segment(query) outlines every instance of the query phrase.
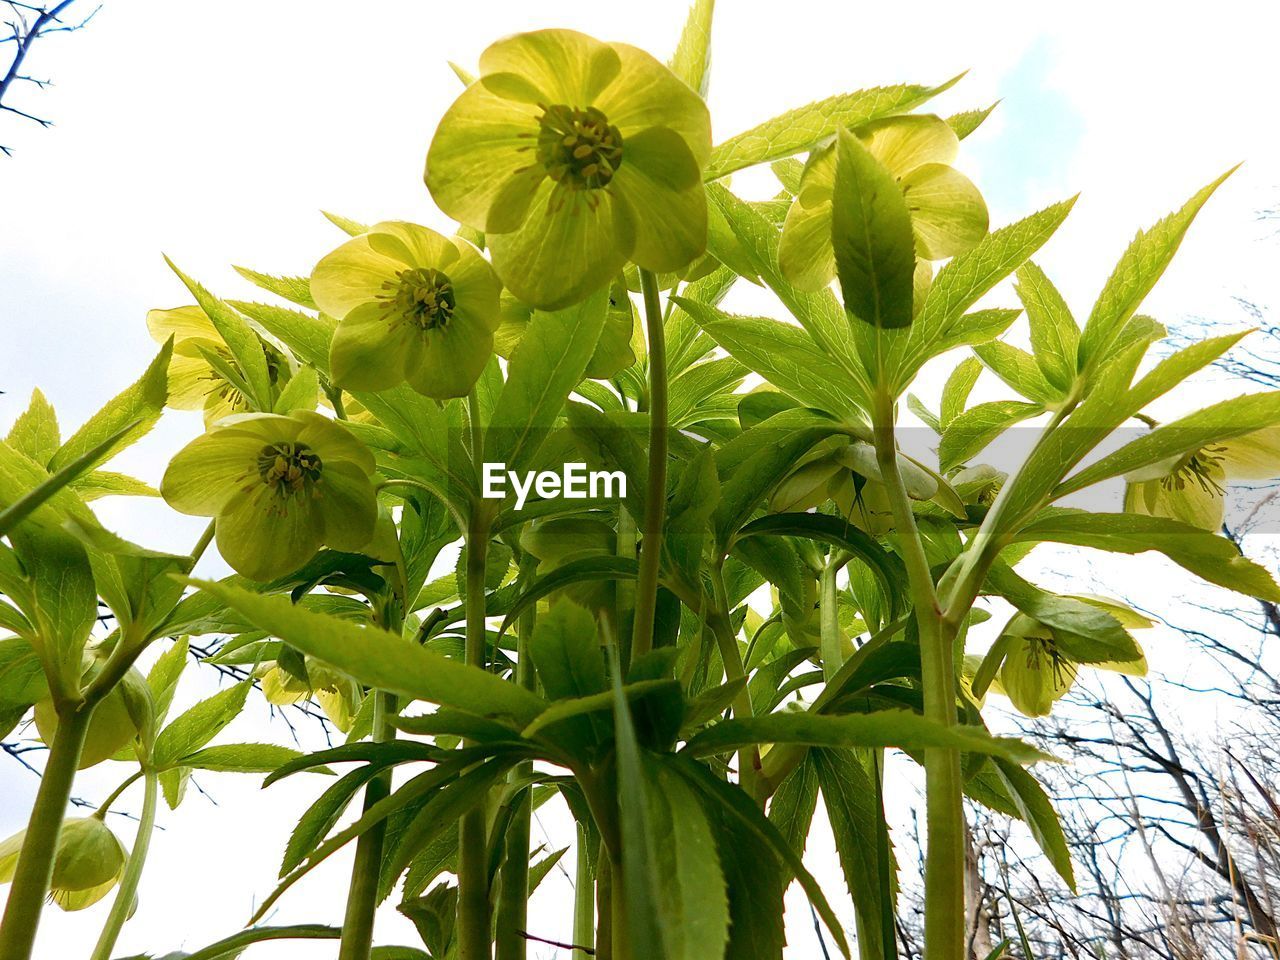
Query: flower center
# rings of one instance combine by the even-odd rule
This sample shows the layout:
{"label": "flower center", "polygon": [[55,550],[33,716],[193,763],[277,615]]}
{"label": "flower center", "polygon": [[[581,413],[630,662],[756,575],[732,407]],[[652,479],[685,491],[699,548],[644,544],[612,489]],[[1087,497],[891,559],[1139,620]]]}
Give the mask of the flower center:
{"label": "flower center", "polygon": [[622,163],[623,153],[623,140],[617,128],[609,124],[606,116],[597,108],[577,109],[562,105],[543,106],[544,113],[539,119],[540,131],[538,135],[537,156],[550,178],[560,184],[577,190],[598,189],[607,186]]}
{"label": "flower center", "polygon": [[1040,670],[1041,660],[1045,661],[1056,685],[1061,686],[1073,682],[1076,674],[1074,662],[1060,653],[1055,643],[1049,639],[1038,637],[1028,637],[1027,668],[1033,670]]}
{"label": "flower center", "polygon": [[309,490],[316,484],[322,473],[323,465],[320,457],[305,444],[292,442],[279,442],[265,445],[258,455],[257,462],[260,479],[282,499]]}
{"label": "flower center", "polygon": [[433,268],[413,268],[400,271],[395,280],[384,281],[382,287],[390,292],[380,295],[385,302],[384,306],[396,320],[405,320],[422,331],[445,328],[452,318],[456,305],[456,298],[452,282],[446,273]]}
{"label": "flower center", "polygon": [[1159,480],[1165,491],[1182,490],[1189,484],[1194,484],[1206,493],[1220,495],[1225,492],[1219,480],[1222,475],[1220,464],[1224,458],[1226,450],[1220,446],[1210,446],[1192,453],[1169,474]]}

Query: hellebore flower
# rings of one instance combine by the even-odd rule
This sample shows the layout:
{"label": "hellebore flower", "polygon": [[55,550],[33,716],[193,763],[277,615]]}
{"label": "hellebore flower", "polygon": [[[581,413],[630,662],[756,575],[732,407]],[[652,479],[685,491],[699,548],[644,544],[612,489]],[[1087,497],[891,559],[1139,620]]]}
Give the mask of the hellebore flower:
{"label": "hellebore flower", "polygon": [[[234,369],[236,362],[213,323],[199,306],[187,305],[170,309],[153,309],[147,313],[147,325],[153,339],[162,344],[173,336],[174,347],[168,370],[168,407],[180,410],[203,410],[205,425],[210,425],[227,416],[249,411],[249,406],[239,389],[214,367],[207,356],[212,355]],[[275,384],[290,363],[283,353],[261,339],[271,383]]]}
{"label": "hellebore flower", "polygon": [[649,54],[623,43],[605,43],[575,31],[550,29],[516,35],[494,42],[480,57],[480,79],[469,86],[444,115],[429,148],[424,179],[436,203],[447,215],[486,234],[486,243],[503,284],[525,303],[545,310],[570,305],[612,280],[629,260],[656,273],[682,269],[705,251],[707,214],[701,172],[710,155],[710,122],[706,105],[696,93]]}
{"label": "hellebore flower", "polygon": [[[1002,633],[1009,645],[997,677],[992,683],[992,689],[1005,695],[1019,712],[1030,717],[1049,716],[1055,702],[1063,697],[1073,686],[1081,666],[1063,650],[1050,627],[1020,612],[1013,617]],[[1117,617],[1125,627],[1150,627],[1152,622],[1128,608],[1110,601],[1081,597]],[[1145,658],[1140,651],[1137,660],[1090,663],[1090,667],[1136,676],[1144,676],[1148,670]]]}
{"label": "hellebore flower", "polygon": [[1280,428],[1271,427],[1216,443],[1128,474],[1124,508],[1127,512],[1175,519],[1203,529],[1218,531],[1223,525],[1225,491],[1230,481],[1272,479],[1280,475]]}
{"label": "hellebore flower", "polygon": [[311,292],[321,311],[339,319],[330,350],[331,377],[336,384],[348,390],[383,391],[407,380],[416,391],[439,400],[467,395],[493,352],[493,333],[499,322],[499,283],[490,265],[471,244],[410,223],[389,221],[376,224],[369,231],[346,242],[319,261],[311,277]]}
{"label": "hellebore flower", "polygon": [[371,480],[375,461],[366,447],[339,424],[316,413],[299,411],[290,415],[248,414],[226,419],[180,451],[170,463],[161,484],[162,497],[180,513],[216,517],[216,541],[222,557],[239,573],[255,580],[269,580],[296,570],[324,544],[339,550],[358,551],[372,539],[377,513],[375,492]]}
{"label": "hellebore flower", "polygon": [[[988,231],[988,212],[980,192],[969,179],[950,166],[958,152],[959,138],[946,122],[934,115],[908,115],[876,121],[852,130],[875,159],[895,178],[902,190],[911,216],[917,257],[923,262],[945,259],[972,248]],[[778,256],[780,269],[790,282],[801,289],[813,291],[827,286],[837,275],[832,241],[832,197],[835,179],[836,157],[834,142],[813,152],[805,165],[798,192],[789,209],[783,227]],[[922,280],[918,266],[917,283]]]}
{"label": "hellebore flower", "polygon": [[[120,841],[97,815],[86,818],[69,818],[64,821],[59,832],[50,885],[50,898],[64,910],[73,911],[89,907],[107,895],[121,879],[126,861],[126,854]],[[0,844],[0,883],[6,883],[12,880],[26,831],[22,830]]]}

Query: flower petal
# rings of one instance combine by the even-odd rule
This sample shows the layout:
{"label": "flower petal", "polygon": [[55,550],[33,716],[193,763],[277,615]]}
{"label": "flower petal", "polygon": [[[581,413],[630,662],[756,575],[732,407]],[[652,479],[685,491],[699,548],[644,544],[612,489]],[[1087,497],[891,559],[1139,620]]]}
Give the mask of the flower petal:
{"label": "flower petal", "polygon": [[256,461],[263,445],[263,439],[244,432],[219,428],[195,439],[180,451],[169,463],[161,483],[161,494],[169,505],[180,512],[198,516],[216,516],[229,503],[243,493],[248,482],[258,482]]}
{"label": "flower petal", "polygon": [[686,84],[647,52],[626,44],[614,43],[613,47],[621,61],[621,71],[613,82],[599,94],[594,103],[623,136],[625,150],[629,138],[651,127],[664,127],[677,133],[686,143],[700,171],[706,164],[711,152],[710,118],[705,102]]}
{"label": "flower petal", "polygon": [[500,307],[501,283],[489,262],[469,242],[455,237],[453,241],[460,255],[448,272],[455,294],[455,320],[477,324],[489,331],[495,330],[500,322]]}
{"label": "flower petal", "polygon": [[898,179],[925,163],[952,164],[959,152],[959,140],[953,129],[942,119],[934,115],[909,115],[887,118],[869,123],[856,129],[856,134],[875,158]]}
{"label": "flower petal", "polygon": [[556,309],[573,304],[610,281],[622,268],[635,246],[634,214],[625,200],[607,190],[578,191],[544,180],[535,196],[527,219],[518,231],[486,237],[495,267],[505,286],[524,302],[542,309]]}
{"label": "flower petal", "polygon": [[373,249],[368,235],[362,235],[346,242],[320,260],[313,271],[311,279],[312,296],[321,311],[339,319],[358,306],[376,299],[387,292],[384,284],[394,281],[398,273],[404,269],[404,263]]}
{"label": "flower petal", "polygon": [[377,517],[376,494],[368,476],[353,464],[342,462],[326,466],[319,484],[320,496],[317,502],[323,521],[323,543],[335,549],[355,552],[366,546],[373,536]]}
{"label": "flower petal", "polygon": [[[168,391],[167,406],[180,410],[197,410],[203,407],[209,394],[224,382],[200,354],[190,355],[175,349],[168,368]],[[217,345],[206,341],[206,347],[211,348]]]}
{"label": "flower petal", "polygon": [[707,235],[707,204],[697,165],[682,139],[670,129],[653,127],[627,140],[624,146],[624,160],[613,180],[613,187],[636,213],[636,240],[632,258],[637,265],[658,272],[673,271],[685,267],[705,251]]}
{"label": "flower petal", "polygon": [[378,391],[390,388],[404,381],[404,371],[412,337],[405,334],[412,329],[403,323],[394,328],[382,303],[368,303],[357,307],[338,322],[330,348],[330,369],[333,382],[348,390]]}
{"label": "flower petal", "polygon": [[146,319],[149,332],[156,341],[162,343],[172,335],[178,343],[191,337],[220,342],[221,338],[217,330],[202,309],[194,304],[168,309],[155,309],[148,311]]}
{"label": "flower petal", "polygon": [[1227,475],[1232,478],[1253,480],[1274,479],[1280,476],[1280,427],[1269,427],[1222,443],[1225,449],[1222,462]]}
{"label": "flower petal", "polygon": [[265,484],[258,484],[256,491],[216,519],[215,536],[219,552],[225,561],[241,575],[260,581],[270,580],[296,570],[316,553],[321,544],[324,525],[318,498],[306,494],[282,497]]}
{"label": "flower petal", "polygon": [[466,396],[475,384],[493,351],[493,333],[479,324],[460,322],[461,318],[456,316],[445,330],[430,331],[426,341],[423,356],[415,366],[406,370],[407,381],[418,392],[436,399],[444,399]]}
{"label": "flower petal", "polygon": [[785,278],[798,289],[813,292],[828,286],[836,276],[836,265],[832,240],[832,206],[828,195],[828,200],[807,205],[800,198],[793,202],[787,213],[779,243],[778,256],[779,266]]}
{"label": "flower petal", "polygon": [[564,29],[543,29],[506,37],[490,45],[481,55],[479,63],[482,84],[499,95],[532,103],[555,104],[582,107],[590,105],[605,86],[618,75],[621,66],[618,54],[612,46],[580,32]]}
{"label": "flower petal", "polygon": [[447,238],[431,229],[405,221],[383,221],[372,226],[368,234],[369,245],[374,252],[400,261],[409,267],[446,269],[457,259],[457,250]]}
{"label": "flower petal", "polygon": [[301,428],[297,434],[297,440],[311,447],[326,466],[344,461],[355,465],[367,476],[372,474],[376,467],[374,458],[368,447],[338,422],[311,411],[297,411],[288,418],[297,422]]}
{"label": "flower petal", "polygon": [[[478,83],[469,86],[444,115],[431,142],[426,161],[425,182],[436,204],[451,218],[481,231],[493,232],[496,199],[511,178],[536,162],[535,147],[540,111],[538,107],[497,96]],[[517,226],[499,218],[497,223],[506,232]]]}
{"label": "flower petal", "polygon": [[937,163],[926,163],[916,168],[900,180],[912,221],[918,254],[930,261],[949,258],[972,248],[986,235],[989,224],[988,211],[982,195],[970,180],[952,167]]}

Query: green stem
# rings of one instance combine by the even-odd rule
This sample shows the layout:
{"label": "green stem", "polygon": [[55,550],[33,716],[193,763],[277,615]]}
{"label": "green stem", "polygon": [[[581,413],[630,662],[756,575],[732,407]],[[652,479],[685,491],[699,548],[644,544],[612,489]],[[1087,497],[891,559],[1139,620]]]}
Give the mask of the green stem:
{"label": "green stem", "polygon": [[129,786],[144,776],[145,770],[141,767],[124,780],[103,802],[96,811],[94,815],[100,819],[104,818],[114,804]]}
{"label": "green stem", "polygon": [[[357,843],[349,888],[338,960],[368,960],[371,954],[387,820],[383,819],[359,836]],[[395,739],[395,730],[389,722],[389,716],[395,713],[396,700],[395,696],[374,690],[370,695],[375,696],[372,738],[376,743]],[[373,805],[387,797],[391,790],[391,772],[390,767],[374,777],[364,788],[363,811],[367,812]]]}
{"label": "green stem", "polygon": [[645,307],[648,341],[649,411],[649,443],[644,525],[640,553],[631,649],[632,657],[642,656],[652,649],[666,497],[668,407],[665,334],[656,279],[651,271],[639,270]]}
{"label": "green stem", "polygon": [[[500,890],[495,923],[495,960],[525,960],[527,953],[527,941],[522,935],[527,927],[529,857],[532,811],[530,790],[525,789],[516,805],[505,837],[506,853],[501,869]],[[536,688],[536,678],[529,648],[536,621],[536,605],[528,607],[517,622],[517,656],[515,678],[518,685],[531,691]],[[521,561],[520,578],[527,583],[533,579],[537,560],[527,554]],[[534,771],[532,761],[526,761],[517,765],[510,773],[509,781],[520,781]]]}
{"label": "green stem", "polygon": [[[925,717],[940,725],[950,727],[957,723],[952,637],[944,630],[932,575],[898,465],[892,398],[882,391],[876,398],[873,427],[877,459],[891,502],[898,541],[906,565],[919,636]],[[958,750],[925,749],[927,844],[925,888],[925,935],[927,960],[963,960],[965,950],[964,892],[964,830],[960,757]]]}
{"label": "green stem", "polygon": [[597,882],[596,886],[597,900],[596,908],[597,918],[597,926],[595,938],[596,952],[596,960],[613,960],[614,898],[614,876],[607,844],[603,841],[599,844],[597,862]]}
{"label": "green stem", "polygon": [[825,682],[829,683],[838,673],[844,662],[843,643],[845,639],[839,621],[838,591],[837,578],[839,571],[848,561],[848,555],[833,550],[820,575],[819,608],[820,630],[820,648]]}
{"label": "green stem", "polygon": [[0,956],[7,960],[30,960],[43,903],[49,890],[59,834],[93,710],[92,705],[74,704],[58,708],[59,719],[12,879],[8,900],[0,925]]}
{"label": "green stem", "polygon": [[281,939],[336,940],[343,934],[339,928],[313,924],[300,925],[273,927],[261,927],[246,929],[188,955],[185,960],[221,960],[226,957],[238,955],[244,948],[255,943]]}
{"label": "green stem", "polygon": [[[115,948],[117,939],[132,910],[154,830],[159,789],[157,772],[149,766],[139,773],[145,776],[143,807],[131,851],[110,912],[101,932],[90,960],[109,960]],[[132,777],[116,791],[116,796],[133,781]],[[110,800],[100,809],[99,814],[103,813],[109,808]]]}
{"label": "green stem", "polygon": [[[589,855],[587,847],[589,836],[583,824],[577,824],[577,828],[574,912],[572,942],[578,947],[593,948],[595,941],[595,886],[592,881]],[[584,950],[574,949],[571,954],[574,960],[584,960],[589,954]]]}
{"label": "green stem", "polygon": [[[486,813],[483,805],[477,805],[462,815],[459,828],[457,928],[459,960],[487,960],[490,956],[490,905],[489,898]],[[487,643],[485,617],[485,579],[486,557],[489,538],[489,522],[482,505],[472,507],[473,516],[468,526],[466,538],[465,658],[468,665],[487,670]]]}
{"label": "green stem", "polygon": [[[706,623],[711,627],[721,655],[726,681],[746,680],[746,672],[737,641],[730,624],[727,593],[724,582],[722,566],[716,564],[711,571],[713,609],[706,614]],[[738,754],[739,785],[752,797],[761,800],[758,791],[758,748],[749,746],[741,749]],[[753,716],[753,707],[749,689],[745,682],[733,700],[733,713],[736,718],[748,718]]]}

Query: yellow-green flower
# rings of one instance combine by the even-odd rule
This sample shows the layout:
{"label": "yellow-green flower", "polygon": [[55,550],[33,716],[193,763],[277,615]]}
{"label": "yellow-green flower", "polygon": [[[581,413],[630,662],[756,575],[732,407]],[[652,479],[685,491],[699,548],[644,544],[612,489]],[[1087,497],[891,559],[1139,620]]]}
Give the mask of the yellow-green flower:
{"label": "yellow-green flower", "polygon": [[340,550],[358,551],[372,539],[377,512],[375,492],[371,480],[375,461],[366,447],[339,424],[316,413],[299,411],[290,415],[248,414],[228,418],[182,449],[169,464],[160,487],[166,501],[182,513],[216,518],[216,541],[221,555],[239,574],[258,580],[269,580],[296,570],[323,545]]}
{"label": "yellow-green flower", "polygon": [[1225,491],[1231,481],[1273,479],[1280,476],[1280,427],[1270,427],[1232,439],[1209,445],[1184,455],[1160,462],[1126,476],[1125,510],[1131,513],[1172,518],[1206,530],[1219,530],[1224,522]]}
{"label": "yellow-green flower", "polygon": [[523,301],[538,308],[554,309],[576,302],[614,278],[628,261],[659,273],[683,268],[705,251],[707,204],[700,174],[710,154],[710,120],[703,100],[651,55],[623,43],[605,43],[575,31],[555,29],[520,34],[495,42],[480,57],[480,79],[469,86],[444,116],[429,148],[424,179],[435,201],[446,214],[486,234],[486,243],[503,283]]}
{"label": "yellow-green flower", "polygon": [[[180,410],[203,410],[206,426],[228,416],[249,411],[249,406],[238,388],[224,377],[207,359],[206,353],[214,355],[235,369],[236,362],[212,322],[199,306],[188,305],[170,309],[153,309],[147,313],[147,326],[154,340],[163,343],[173,336],[174,348],[168,371],[168,406]],[[290,362],[282,352],[263,340],[262,344],[271,381],[274,385]]]}
{"label": "yellow-green flower", "polygon": [[369,232],[346,242],[318,262],[311,279],[312,295],[321,311],[339,319],[330,350],[330,373],[334,382],[345,389],[372,391],[390,388],[407,380],[416,391],[438,399],[467,396],[493,351],[493,333],[499,322],[500,285],[490,265],[471,244],[459,238],[448,238],[416,224],[389,221],[374,225]]}
{"label": "yellow-green flower", "polygon": [[[97,815],[86,818],[69,818],[64,821],[59,832],[50,885],[49,897],[64,910],[73,911],[86,908],[99,901],[115,887],[124,872],[126,854],[120,841]],[[25,835],[25,829],[0,843],[0,884],[12,881]]]}
{"label": "yellow-green flower", "polygon": [[[973,247],[988,231],[988,212],[981,194],[969,179],[950,166],[957,156],[959,140],[948,123],[934,115],[910,115],[875,121],[853,131],[875,159],[893,175],[902,190],[911,215],[917,256],[922,262],[946,259]],[[804,169],[799,190],[787,213],[779,248],[779,267],[790,282],[803,290],[818,290],[829,284],[837,274],[832,243],[832,201],[836,162],[834,142],[811,153]]]}
{"label": "yellow-green flower", "polygon": [[[1063,697],[1073,686],[1081,666],[1063,651],[1048,626],[1020,612],[1012,618],[1003,633],[1009,646],[996,679],[992,683],[992,689],[1005,695],[1019,712],[1030,717],[1049,716],[1055,702]],[[1152,625],[1151,621],[1121,604],[1095,597],[1079,597],[1115,616],[1126,627],[1146,628]],[[1090,663],[1089,667],[1135,676],[1144,676],[1147,671],[1146,659],[1140,654],[1137,660]]]}

